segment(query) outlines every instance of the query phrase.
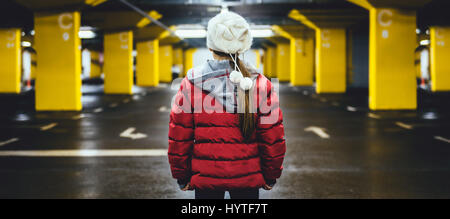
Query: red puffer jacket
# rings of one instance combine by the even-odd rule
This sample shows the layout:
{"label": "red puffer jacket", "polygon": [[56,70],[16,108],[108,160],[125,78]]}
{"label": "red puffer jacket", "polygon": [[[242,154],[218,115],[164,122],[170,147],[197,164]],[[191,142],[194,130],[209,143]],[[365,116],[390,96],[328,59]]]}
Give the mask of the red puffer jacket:
{"label": "red puffer jacket", "polygon": [[[282,113],[279,107],[278,98],[269,80],[260,74],[256,80],[257,88],[267,86],[268,90],[267,94],[268,106],[277,106],[266,110],[266,114],[261,113],[259,107],[257,115],[257,128],[250,140],[245,143],[239,127],[238,113],[225,113],[207,112],[203,109],[198,113],[194,112],[194,93],[199,91],[202,104],[208,94],[196,86],[186,78],[182,81],[180,89],[176,95],[170,116],[169,141],[168,157],[173,177],[179,180],[190,180],[191,186],[195,189],[229,190],[247,188],[260,188],[265,184],[265,180],[271,181],[280,177],[282,170],[282,165],[286,149],[282,119]],[[270,114],[276,116],[276,121],[269,124],[261,124],[261,118]],[[213,99],[211,103],[217,107],[224,107]]]}

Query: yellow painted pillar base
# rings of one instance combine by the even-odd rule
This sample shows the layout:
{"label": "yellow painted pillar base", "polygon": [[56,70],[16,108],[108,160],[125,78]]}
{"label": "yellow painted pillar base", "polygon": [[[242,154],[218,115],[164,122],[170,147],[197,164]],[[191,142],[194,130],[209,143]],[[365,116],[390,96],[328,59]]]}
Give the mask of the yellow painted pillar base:
{"label": "yellow painted pillar base", "polygon": [[291,85],[296,86],[313,86],[314,68],[314,39],[310,38],[296,38],[291,39],[290,48],[291,68],[290,72],[291,76]]}
{"label": "yellow painted pillar base", "polygon": [[159,55],[160,57],[159,62],[160,68],[160,72],[159,77],[161,82],[168,83],[172,82],[172,75],[173,55],[173,50],[171,45],[163,45],[165,46],[160,46],[159,50],[160,54]]}
{"label": "yellow painted pillar base", "polygon": [[430,61],[431,69],[432,92],[443,91],[450,91],[450,62],[449,64],[450,56],[450,27],[430,27],[431,49],[431,63]]}
{"label": "yellow painted pillar base", "polygon": [[133,36],[132,31],[124,31],[126,32],[115,33],[111,33],[105,34],[104,39],[104,72],[105,76],[104,83],[104,90],[106,94],[132,94],[133,80],[133,58],[132,54],[133,46]]}
{"label": "yellow painted pillar base", "polygon": [[20,83],[21,79],[21,30],[18,28],[11,28],[9,29],[0,29],[0,93],[20,93],[21,89]]}
{"label": "yellow painted pillar base", "polygon": [[153,40],[147,41],[137,43],[136,48],[137,48],[136,67],[136,73],[137,85],[142,86],[158,86],[159,82],[159,40]]}
{"label": "yellow painted pillar base", "polygon": [[276,74],[280,82],[289,82],[291,74],[290,73],[290,44],[288,43],[279,43],[278,45],[277,43],[276,54]]}
{"label": "yellow painted pillar base", "polygon": [[187,72],[187,71],[193,68],[193,56],[196,50],[195,48],[191,48],[184,51],[184,68],[183,75],[184,77]]}
{"label": "yellow painted pillar base", "polygon": [[373,110],[392,110],[413,109],[417,109],[417,96],[414,60],[415,56],[414,52],[416,45],[416,15],[415,11],[402,11],[394,9],[380,9],[372,8],[370,11],[370,32],[369,55],[370,59],[369,66],[369,107]]}
{"label": "yellow painted pillar base", "polygon": [[101,77],[102,71],[102,67],[99,59],[100,57],[100,53],[97,51],[90,51],[91,58],[90,71],[90,78],[97,78]]}
{"label": "yellow painted pillar base", "polygon": [[59,111],[63,110],[78,111],[82,109],[81,96],[81,41],[78,35],[80,24],[80,12],[67,12],[65,13],[36,13],[34,21],[35,25],[35,47],[37,52],[36,81],[36,110],[41,111]]}
{"label": "yellow painted pillar base", "polygon": [[333,28],[329,29],[321,28],[316,30],[316,43],[317,41],[316,50],[316,93],[344,93],[346,90],[346,73],[347,69],[346,54],[347,49],[346,44],[346,30],[343,28]]}

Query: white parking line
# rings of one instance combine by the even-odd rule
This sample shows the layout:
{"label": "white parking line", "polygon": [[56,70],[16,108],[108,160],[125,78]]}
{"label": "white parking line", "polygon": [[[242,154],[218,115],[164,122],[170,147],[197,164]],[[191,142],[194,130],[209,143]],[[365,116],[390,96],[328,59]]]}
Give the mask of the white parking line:
{"label": "white parking line", "polygon": [[347,111],[356,112],[357,110],[357,108],[356,107],[348,106],[347,107]]}
{"label": "white parking line", "polygon": [[408,124],[406,124],[402,122],[396,122],[395,124],[398,126],[403,128],[406,129],[410,130],[413,129],[413,126]]}
{"label": "white parking line", "polygon": [[161,106],[158,110],[160,112],[169,112],[172,110],[170,108],[165,106]]}
{"label": "white parking line", "polygon": [[6,141],[2,142],[0,142],[0,147],[14,142],[19,141],[19,138],[13,138]]}
{"label": "white parking line", "polygon": [[45,131],[51,129],[59,124],[57,123],[53,123],[40,127],[41,132],[42,131]]}
{"label": "white parking line", "polygon": [[12,156],[17,157],[146,157],[163,156],[167,156],[167,149],[96,149],[83,149],[81,150],[29,150],[15,151],[11,150],[5,151],[0,151],[0,157],[8,157]]}
{"label": "white parking line", "polygon": [[103,108],[98,108],[94,109],[94,112],[97,113],[103,112]]}
{"label": "white parking line", "polygon": [[368,117],[375,119],[381,119],[381,116],[378,115],[373,113],[368,113]]}
{"label": "white parking line", "polygon": [[71,118],[74,120],[78,120],[87,117],[83,114],[78,114],[80,115],[77,115]]}
{"label": "white parking line", "polygon": [[437,140],[444,141],[442,142],[450,143],[450,139],[447,139],[443,137],[439,136],[438,136],[433,137]]}
{"label": "white parking line", "polygon": [[329,139],[330,137],[325,131],[325,129],[321,127],[311,126],[304,129],[304,131],[308,132],[312,132],[319,136],[321,138],[325,139]]}

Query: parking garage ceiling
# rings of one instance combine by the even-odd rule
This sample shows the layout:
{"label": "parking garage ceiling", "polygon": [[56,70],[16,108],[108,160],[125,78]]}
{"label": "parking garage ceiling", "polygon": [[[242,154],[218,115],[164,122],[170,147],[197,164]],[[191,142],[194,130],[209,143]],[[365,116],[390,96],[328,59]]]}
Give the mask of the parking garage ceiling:
{"label": "parking garage ceiling", "polygon": [[[345,0],[127,0],[132,4],[145,11],[155,10],[163,16],[158,20],[167,26],[193,24],[206,26],[209,19],[221,11],[225,5],[229,10],[238,13],[247,18],[252,25],[280,25],[292,28],[292,26],[299,25],[299,22],[291,19],[287,16],[292,9],[299,9],[308,14],[319,21],[325,17],[330,18],[335,17],[335,21],[343,18],[343,22],[350,21],[349,25],[353,24],[355,19],[365,23],[369,12]],[[144,17],[117,0],[38,0],[6,0],[1,2],[0,15],[2,22],[0,27],[21,27],[26,32],[33,30],[33,13],[43,11],[55,11],[80,10],[82,14],[82,26],[90,26],[96,28],[97,38],[86,41],[91,45],[96,43],[100,48],[102,43],[102,33],[110,31],[118,31],[126,29],[136,29],[135,24]],[[446,9],[450,7],[449,1],[443,0],[434,0],[418,11],[418,21],[419,27],[424,28],[431,24],[447,25],[450,20]],[[186,46],[205,46],[205,39],[186,39],[179,45]],[[160,33],[164,30],[151,23],[142,32]],[[399,5],[413,5],[420,0],[398,1]],[[255,42],[256,46],[261,46],[266,40],[258,38]],[[384,0],[370,0],[383,5]]]}

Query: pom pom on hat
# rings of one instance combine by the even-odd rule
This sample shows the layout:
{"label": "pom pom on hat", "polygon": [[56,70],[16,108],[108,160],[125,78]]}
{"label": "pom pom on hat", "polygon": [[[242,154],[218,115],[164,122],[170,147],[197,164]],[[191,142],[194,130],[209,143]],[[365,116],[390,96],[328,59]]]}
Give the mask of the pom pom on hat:
{"label": "pom pom on hat", "polygon": [[207,41],[207,45],[210,49],[218,51],[232,54],[239,53],[243,53],[251,47],[253,38],[252,38],[249,25],[245,19],[241,16],[233,12],[224,11],[214,17],[208,22]]}
{"label": "pom pom on hat", "polygon": [[241,72],[236,71],[232,71],[229,77],[232,82],[235,83],[240,83],[243,78],[243,76]]}
{"label": "pom pom on hat", "polygon": [[251,89],[252,85],[253,87],[253,82],[251,78],[247,77],[244,77],[240,82],[240,88],[244,90],[248,90]]}

